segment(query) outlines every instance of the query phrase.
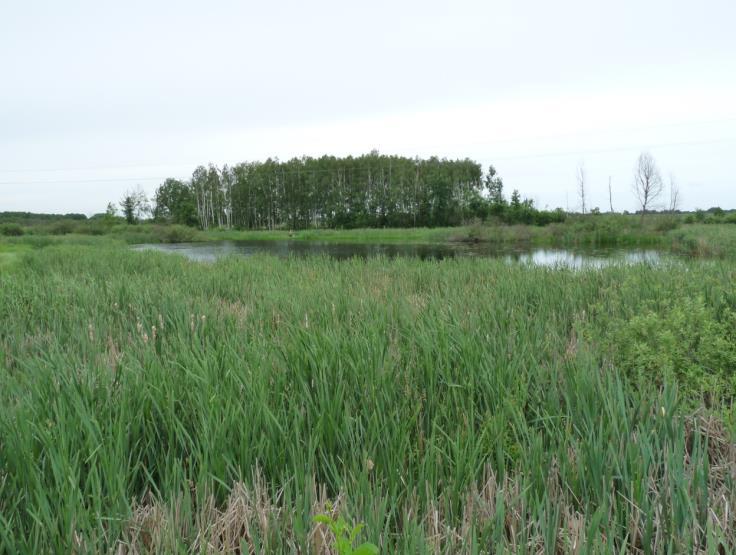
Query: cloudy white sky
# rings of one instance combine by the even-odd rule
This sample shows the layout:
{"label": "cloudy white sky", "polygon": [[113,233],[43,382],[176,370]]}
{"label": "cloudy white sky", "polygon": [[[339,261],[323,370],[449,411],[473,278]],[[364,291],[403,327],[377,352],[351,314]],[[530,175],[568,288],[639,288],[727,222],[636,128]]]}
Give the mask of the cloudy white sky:
{"label": "cloudy white sky", "polygon": [[0,1],[0,210],[95,213],[138,183],[150,193],[166,176],[187,177],[196,165],[306,155],[363,153],[375,149],[388,154],[474,158],[485,166],[494,164],[509,189],[516,188],[542,206],[576,208],[575,173],[578,163],[586,167],[591,206],[608,207],[608,177],[612,180],[614,209],[634,209],[631,172],[639,151],[650,150],[665,176],[675,175],[686,208],[736,207],[736,3],[725,0],[517,1],[324,1],[262,2],[126,1]]}

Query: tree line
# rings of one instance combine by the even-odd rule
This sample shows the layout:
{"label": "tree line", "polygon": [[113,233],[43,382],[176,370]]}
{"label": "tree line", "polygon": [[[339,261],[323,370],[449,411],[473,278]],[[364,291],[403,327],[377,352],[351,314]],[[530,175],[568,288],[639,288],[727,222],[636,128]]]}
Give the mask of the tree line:
{"label": "tree line", "polygon": [[[219,227],[246,229],[277,229],[388,227],[430,227],[459,225],[471,219],[487,219],[490,215],[507,223],[544,224],[565,219],[564,211],[538,211],[530,199],[523,199],[518,191],[514,191],[509,200],[504,197],[502,180],[491,165],[485,173],[479,163],[468,159],[451,160],[434,157],[426,159],[382,155],[374,151],[363,156],[342,158],[331,156],[294,158],[284,162],[270,158],[262,162],[246,162],[220,168],[213,165],[197,167],[189,180],[167,179],[156,191],[151,210],[154,220],[208,228]],[[128,193],[119,204],[128,222],[134,222],[143,210],[145,200],[135,193]]]}

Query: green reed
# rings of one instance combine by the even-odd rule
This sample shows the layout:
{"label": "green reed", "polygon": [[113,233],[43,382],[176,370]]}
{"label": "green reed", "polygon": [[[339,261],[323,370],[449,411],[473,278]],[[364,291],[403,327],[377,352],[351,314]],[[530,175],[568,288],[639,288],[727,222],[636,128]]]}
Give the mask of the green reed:
{"label": "green reed", "polygon": [[426,262],[413,259],[336,261],[324,258],[278,260],[267,256],[199,264],[174,255],[130,251],[111,243],[58,245],[27,252],[0,276],[0,552],[204,552],[241,547],[262,553],[332,553],[334,537],[313,518],[330,510],[351,525],[364,524],[358,540],[377,544],[383,553],[612,552],[717,552],[734,548],[734,446],[727,398],[712,400],[708,412],[694,390],[683,390],[671,374],[643,376],[618,365],[616,348],[605,341],[612,321],[624,325],[645,306],[655,311],[671,297],[702,299],[713,319],[736,306],[732,284],[736,268],[732,263],[681,262],[659,266],[620,266],[588,271],[536,268],[485,259]]}

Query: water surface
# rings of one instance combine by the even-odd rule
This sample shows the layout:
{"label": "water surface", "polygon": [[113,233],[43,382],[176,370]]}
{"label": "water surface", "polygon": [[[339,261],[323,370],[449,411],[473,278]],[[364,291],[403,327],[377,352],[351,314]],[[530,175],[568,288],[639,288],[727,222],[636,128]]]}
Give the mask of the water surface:
{"label": "water surface", "polygon": [[250,240],[246,241],[226,241],[199,243],[153,244],[135,245],[134,249],[179,253],[193,260],[209,262],[225,256],[233,255],[246,257],[256,254],[271,254],[279,257],[325,255],[336,259],[363,258],[376,256],[397,257],[414,257],[426,260],[438,260],[457,257],[484,257],[499,258],[511,263],[516,262],[542,266],[561,266],[577,268],[592,266],[599,267],[614,263],[640,263],[657,264],[669,256],[657,250],[645,249],[600,248],[577,248],[573,249],[543,248],[515,245],[479,244],[362,244],[303,241],[267,241]]}

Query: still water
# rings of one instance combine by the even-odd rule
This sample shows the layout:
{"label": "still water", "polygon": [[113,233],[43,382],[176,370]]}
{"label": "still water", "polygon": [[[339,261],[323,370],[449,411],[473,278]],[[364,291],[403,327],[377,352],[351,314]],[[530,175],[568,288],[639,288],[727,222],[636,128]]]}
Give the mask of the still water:
{"label": "still water", "polygon": [[528,247],[513,245],[471,244],[410,245],[404,244],[356,244],[292,241],[223,241],[204,243],[146,244],[133,246],[137,250],[154,250],[181,254],[193,260],[208,262],[226,256],[251,256],[255,254],[269,254],[281,257],[323,255],[339,259],[358,257],[386,256],[390,258],[402,256],[419,258],[425,260],[436,260],[458,257],[487,257],[498,258],[508,261],[543,266],[562,266],[575,268],[604,266],[613,263],[638,263],[657,264],[669,256],[655,250],[604,248],[559,249]]}

